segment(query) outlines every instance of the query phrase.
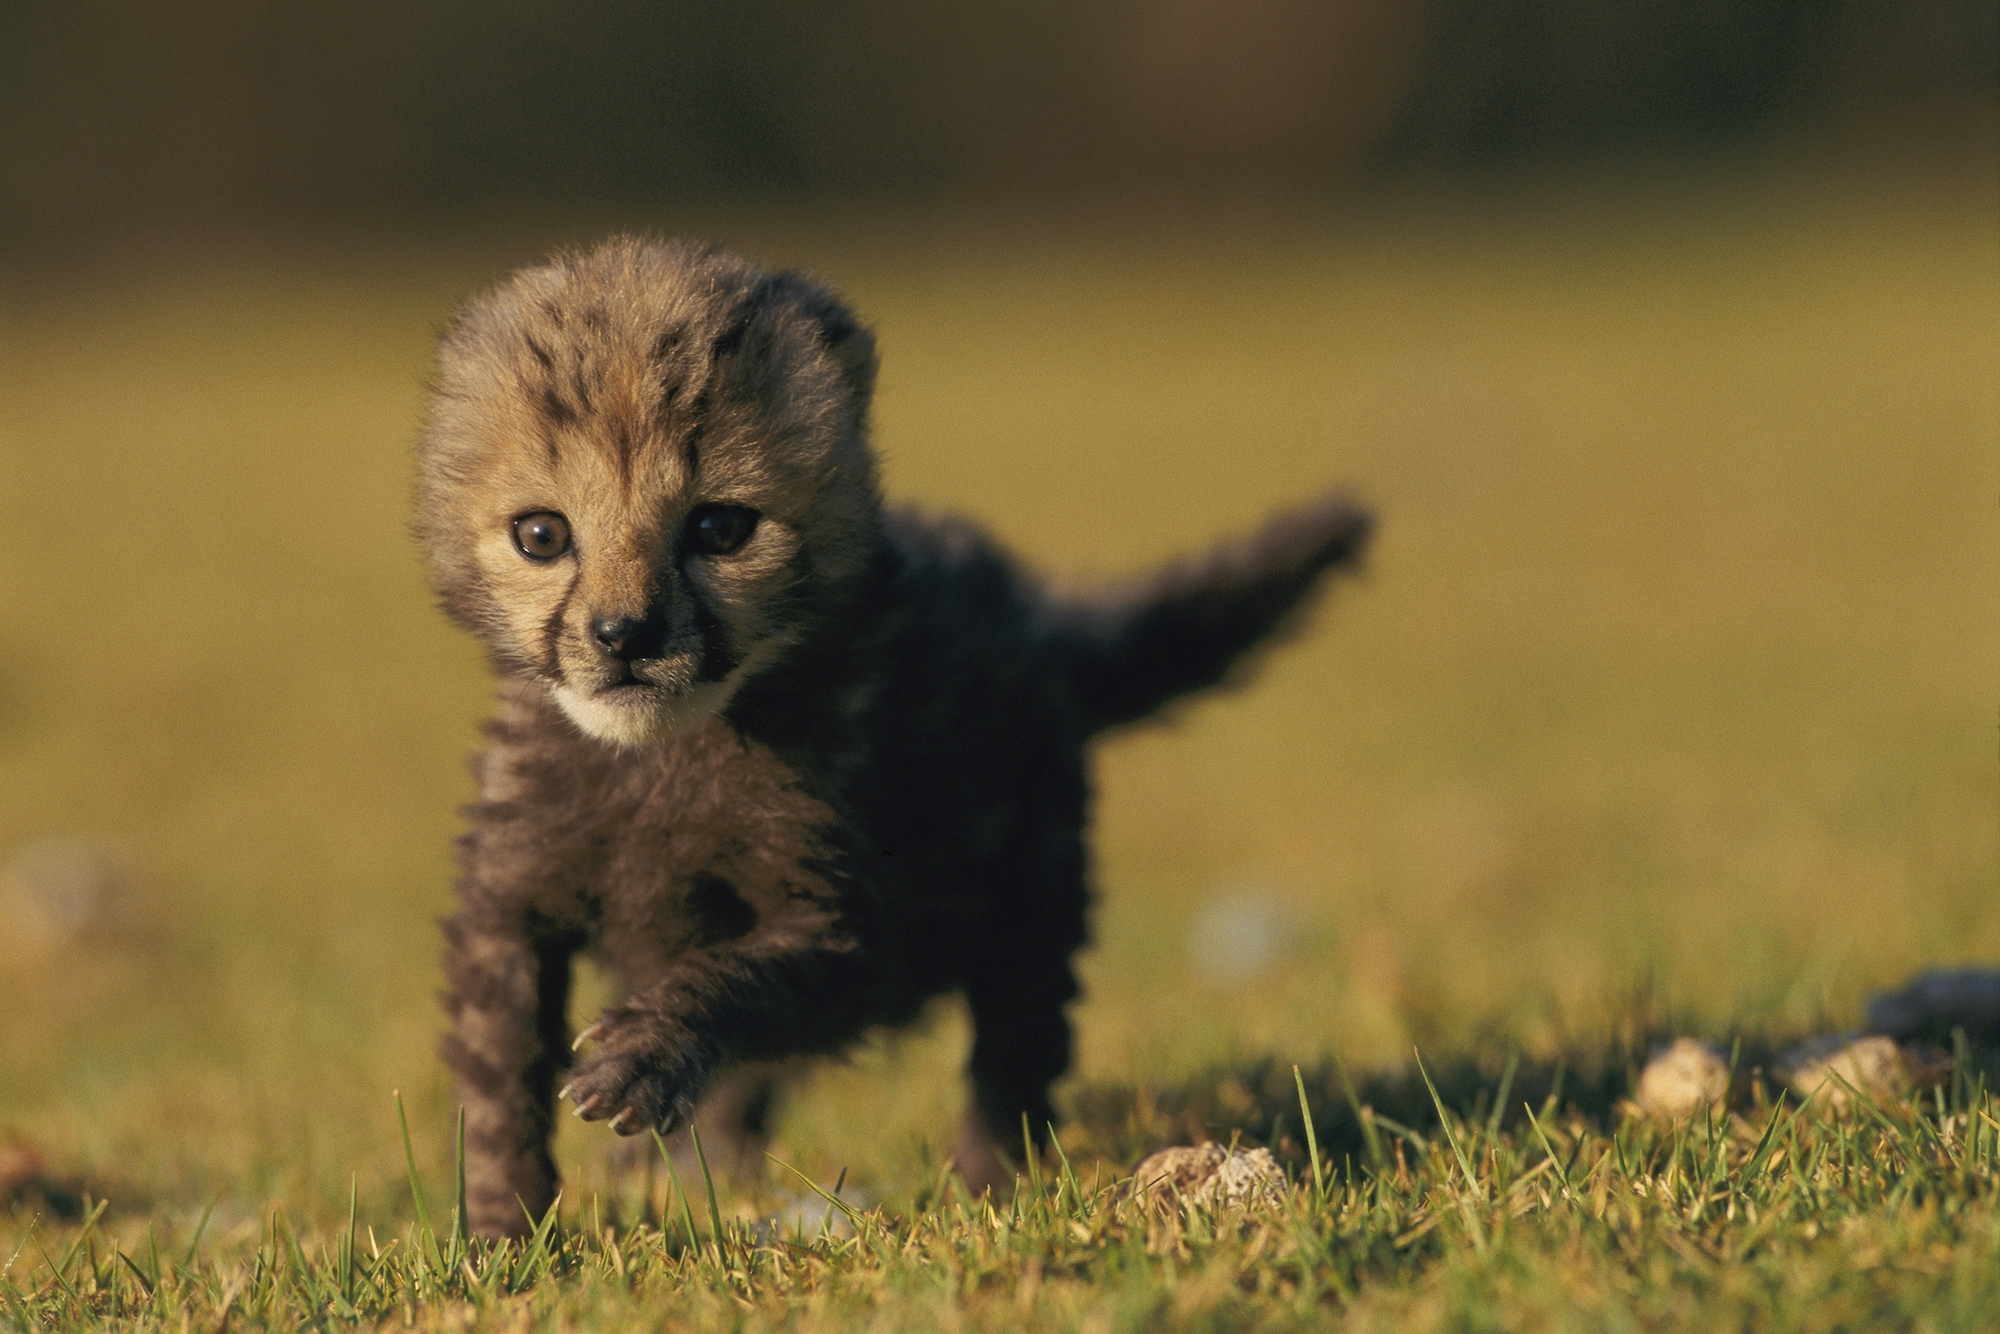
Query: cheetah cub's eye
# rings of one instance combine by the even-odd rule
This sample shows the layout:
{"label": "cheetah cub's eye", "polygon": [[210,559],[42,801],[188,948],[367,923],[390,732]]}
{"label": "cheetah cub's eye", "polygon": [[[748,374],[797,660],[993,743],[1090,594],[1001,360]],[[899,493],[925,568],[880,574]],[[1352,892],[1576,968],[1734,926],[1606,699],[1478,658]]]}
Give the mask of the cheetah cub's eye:
{"label": "cheetah cub's eye", "polygon": [[703,554],[726,555],[738,550],[753,533],[760,517],[757,511],[741,506],[711,504],[698,507],[691,515],[688,522],[688,539],[693,549]]}
{"label": "cheetah cub's eye", "polygon": [[522,516],[514,521],[513,533],[517,549],[527,558],[538,563],[551,561],[565,554],[570,549],[570,531],[566,519],[558,513],[543,511]]}

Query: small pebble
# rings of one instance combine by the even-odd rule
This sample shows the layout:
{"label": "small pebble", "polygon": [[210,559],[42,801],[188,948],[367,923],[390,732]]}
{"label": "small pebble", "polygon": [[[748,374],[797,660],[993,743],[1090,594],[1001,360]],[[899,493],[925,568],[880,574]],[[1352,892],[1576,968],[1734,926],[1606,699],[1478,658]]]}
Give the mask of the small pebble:
{"label": "small pebble", "polygon": [[1161,1150],[1144,1159],[1133,1172],[1134,1189],[1156,1196],[1169,1196],[1176,1191],[1187,1201],[1232,1209],[1275,1204],[1282,1198],[1287,1186],[1283,1171],[1266,1148],[1232,1151],[1212,1141],[1196,1146],[1176,1146]]}
{"label": "small pebble", "polygon": [[1641,1114],[1661,1120],[1679,1120],[1697,1115],[1705,1107],[1723,1107],[1729,1096],[1730,1072],[1726,1054],[1712,1045],[1685,1036],[1656,1051],[1641,1074],[1634,1091],[1634,1101]]}
{"label": "small pebble", "polygon": [[1776,1063],[1777,1074],[1801,1097],[1815,1097],[1818,1102],[1837,1110],[1847,1107],[1853,1089],[1878,1102],[1898,1102],[1913,1090],[1935,1086],[1950,1071],[1949,1061],[1920,1047],[1904,1048],[1888,1037],[1875,1035],[1857,1038],[1835,1035],[1812,1040],[1783,1054]]}

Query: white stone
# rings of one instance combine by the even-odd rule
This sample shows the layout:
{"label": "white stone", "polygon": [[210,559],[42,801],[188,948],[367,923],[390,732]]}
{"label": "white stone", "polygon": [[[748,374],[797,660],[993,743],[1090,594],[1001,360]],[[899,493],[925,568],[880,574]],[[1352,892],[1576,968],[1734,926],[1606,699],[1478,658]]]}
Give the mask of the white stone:
{"label": "white stone", "polygon": [[1161,1150],[1144,1159],[1133,1172],[1134,1190],[1156,1198],[1171,1198],[1175,1193],[1188,1202],[1230,1209],[1276,1204],[1282,1197],[1287,1186],[1282,1170],[1266,1148],[1230,1150],[1212,1141],[1196,1146],[1176,1146]]}
{"label": "white stone", "polygon": [[1656,1051],[1641,1074],[1634,1091],[1634,1102],[1645,1115],[1664,1120],[1677,1120],[1698,1115],[1704,1107],[1722,1108],[1729,1095],[1730,1072],[1726,1055],[1710,1044],[1685,1036]]}
{"label": "white stone", "polygon": [[1801,1097],[1814,1097],[1819,1104],[1837,1110],[1846,1108],[1855,1090],[1878,1102],[1893,1102],[1905,1097],[1916,1083],[1900,1049],[1892,1039],[1878,1035],[1852,1039],[1837,1035],[1815,1039],[1785,1053],[1777,1062],[1777,1074]]}

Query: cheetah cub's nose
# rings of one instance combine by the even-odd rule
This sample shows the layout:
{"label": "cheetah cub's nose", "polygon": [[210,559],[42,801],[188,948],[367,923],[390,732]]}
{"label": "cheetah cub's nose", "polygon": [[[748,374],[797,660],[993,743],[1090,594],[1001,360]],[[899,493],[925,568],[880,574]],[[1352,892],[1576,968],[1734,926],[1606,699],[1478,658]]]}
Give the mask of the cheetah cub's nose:
{"label": "cheetah cub's nose", "polygon": [[626,660],[635,655],[627,654],[628,643],[640,625],[640,619],[632,617],[601,617],[594,621],[592,628],[594,638],[601,649],[611,656]]}
{"label": "cheetah cub's nose", "polygon": [[628,663],[661,657],[665,653],[670,627],[666,614],[656,611],[642,617],[598,616],[592,620],[590,628],[594,641],[607,656]]}

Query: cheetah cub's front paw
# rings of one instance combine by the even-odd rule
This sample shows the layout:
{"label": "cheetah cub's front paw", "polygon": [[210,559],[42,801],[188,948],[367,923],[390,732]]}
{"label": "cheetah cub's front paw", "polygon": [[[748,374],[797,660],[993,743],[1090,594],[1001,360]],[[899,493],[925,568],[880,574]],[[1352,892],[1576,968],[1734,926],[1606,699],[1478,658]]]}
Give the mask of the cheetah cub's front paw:
{"label": "cheetah cub's front paw", "polygon": [[589,1121],[609,1119],[613,1130],[625,1136],[651,1129],[667,1134],[689,1122],[701,1079],[691,1043],[661,1031],[660,1022],[626,1011],[610,1011],[578,1036],[573,1047],[600,1044],[571,1068],[569,1081],[557,1096],[572,1101],[576,1116]]}

